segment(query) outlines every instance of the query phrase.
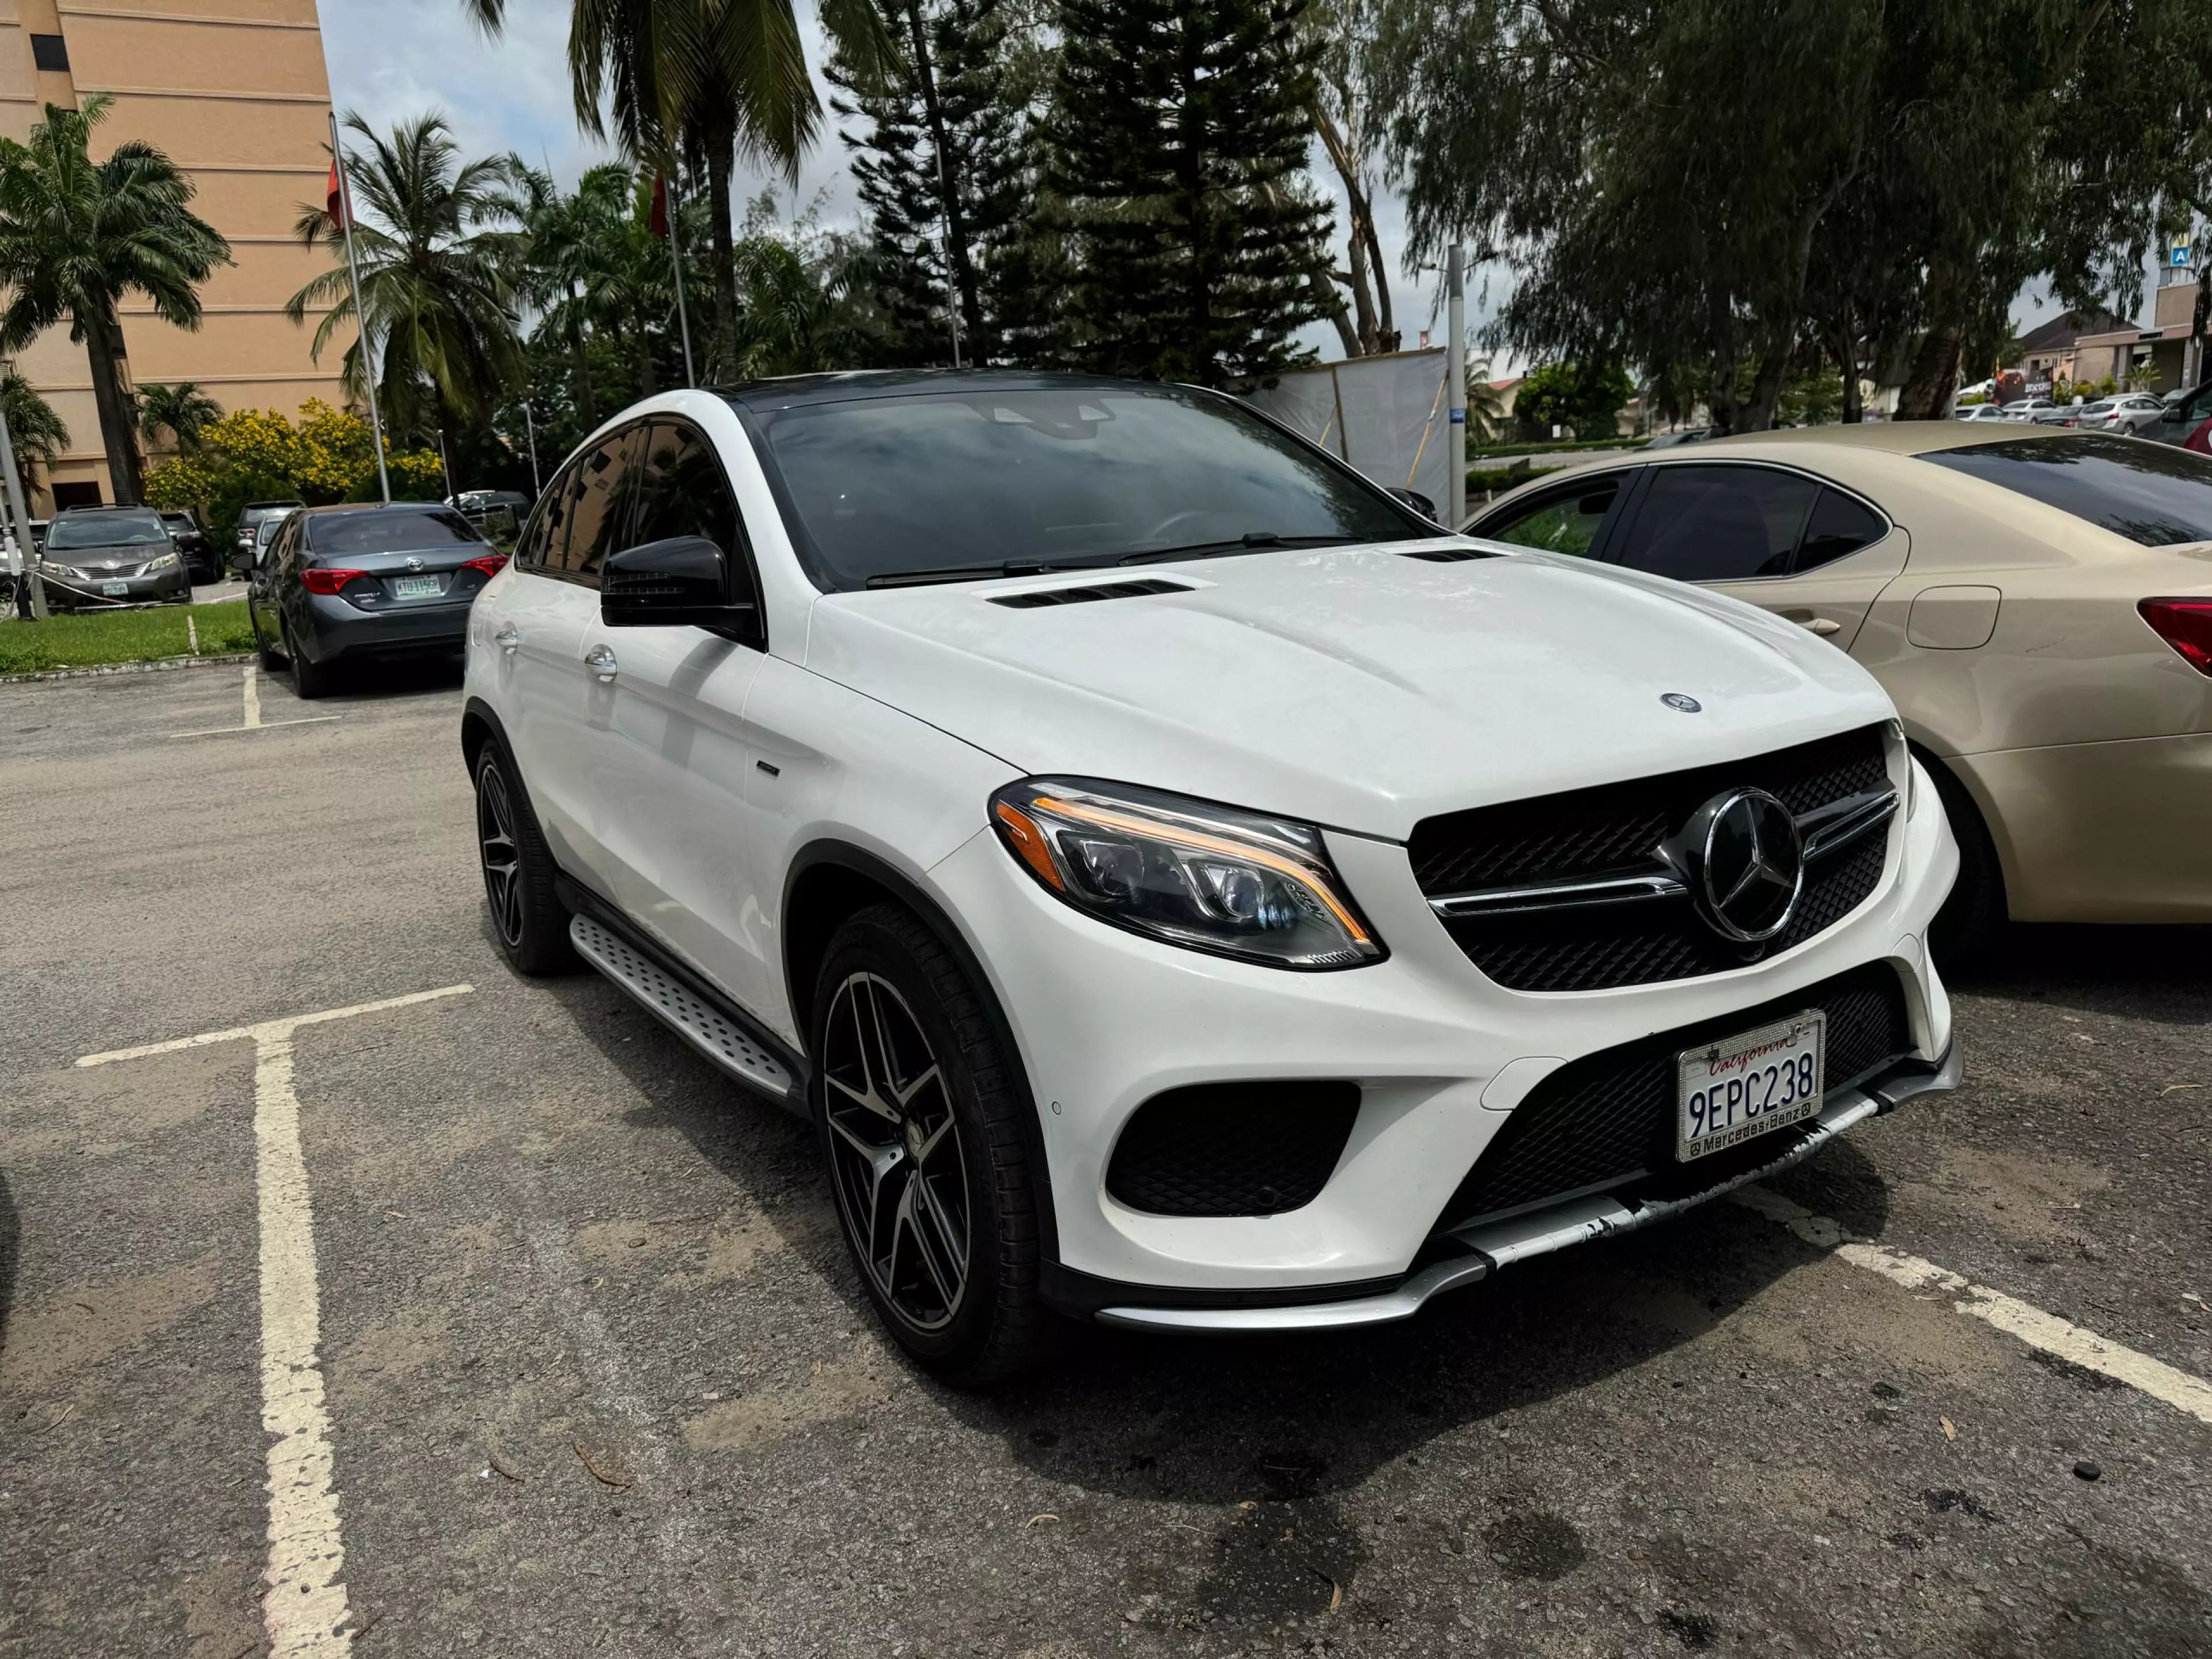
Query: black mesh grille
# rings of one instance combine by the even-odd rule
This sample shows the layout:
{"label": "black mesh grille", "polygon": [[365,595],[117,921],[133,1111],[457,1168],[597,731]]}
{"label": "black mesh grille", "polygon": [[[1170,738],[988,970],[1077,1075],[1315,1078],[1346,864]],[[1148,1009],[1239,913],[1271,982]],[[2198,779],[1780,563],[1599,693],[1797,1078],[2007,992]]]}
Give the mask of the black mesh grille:
{"label": "black mesh grille", "polygon": [[[1812,1007],[1826,1012],[1825,1083],[1830,1094],[1863,1080],[1909,1054],[1912,1043],[1901,984],[1893,968],[1877,963],[1766,1005],[1626,1044],[1571,1063],[1546,1079],[1515,1110],[1443,1209],[1439,1226],[1526,1209],[1572,1194],[1623,1186],[1646,1176],[1671,1182],[1675,1164],[1676,1056],[1698,1043],[1753,1030]],[[1725,1178],[1732,1162],[1751,1168],[1779,1154],[1794,1132],[1784,1129],[1680,1170],[1693,1187]]]}
{"label": "black mesh grille", "polygon": [[1358,1112],[1360,1093],[1357,1085],[1332,1081],[1206,1085],[1169,1091],[1147,1101],[1132,1117],[1117,1142],[1106,1181],[1108,1193],[1132,1208],[1156,1214],[1186,1216],[1267,1215],[1300,1208],[1318,1196],[1341,1155]]}
{"label": "black mesh grille", "polygon": [[[1432,818],[1417,826],[1408,848],[1421,890],[1431,898],[1485,887],[1651,870],[1657,845],[1680,829],[1701,805],[1729,787],[1764,787],[1796,813],[1889,786],[1881,728],[1869,728],[1747,760]],[[1488,976],[1508,988],[1533,991],[1585,991],[1689,978],[1732,969],[1801,944],[1842,919],[1872,895],[1884,866],[1887,836],[1878,832],[1807,869],[1804,891],[1789,927],[1760,947],[1726,940],[1699,921],[1686,902],[1451,921],[1445,924],[1462,949]]]}

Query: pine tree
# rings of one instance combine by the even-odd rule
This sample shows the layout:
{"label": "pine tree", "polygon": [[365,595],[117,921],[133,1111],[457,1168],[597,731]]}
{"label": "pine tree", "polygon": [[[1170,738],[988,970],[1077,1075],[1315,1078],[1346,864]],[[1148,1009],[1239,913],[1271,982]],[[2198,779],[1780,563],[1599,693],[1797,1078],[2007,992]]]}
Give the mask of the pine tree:
{"label": "pine tree", "polygon": [[1278,372],[1296,360],[1292,335],[1322,314],[1332,215],[1305,179],[1315,48],[1297,26],[1305,0],[1062,0],[1051,187],[1066,200],[1078,270],[1069,294],[1073,349],[1078,359],[1102,370],[1213,384]]}
{"label": "pine tree", "polygon": [[906,61],[889,87],[873,90],[835,58],[827,73],[842,91],[834,106],[849,125],[842,131],[861,200],[869,216],[876,303],[894,331],[893,349],[902,360],[923,364],[951,361],[951,322],[957,306],[962,362],[975,364],[1002,360],[1006,351],[1006,312],[1022,298],[1006,290],[1016,265],[1010,251],[1024,233],[1030,191],[1023,113],[1010,100],[1002,66],[1006,31],[999,0],[876,0],[886,30],[900,43]]}

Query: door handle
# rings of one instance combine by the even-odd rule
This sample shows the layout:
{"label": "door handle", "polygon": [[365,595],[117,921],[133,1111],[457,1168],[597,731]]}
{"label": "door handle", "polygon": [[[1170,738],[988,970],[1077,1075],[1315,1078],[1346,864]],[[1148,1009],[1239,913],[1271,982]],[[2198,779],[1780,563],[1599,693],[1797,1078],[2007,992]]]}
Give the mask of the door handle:
{"label": "door handle", "polygon": [[1824,637],[1832,635],[1841,631],[1841,623],[1829,618],[1817,617],[1801,620],[1799,624],[1814,635]]}
{"label": "door handle", "polygon": [[507,653],[512,653],[518,648],[521,640],[520,631],[511,621],[502,624],[493,637],[493,642]]}
{"label": "door handle", "polygon": [[600,683],[608,684],[615,680],[618,669],[616,654],[609,646],[602,643],[594,646],[586,653],[583,660],[586,666],[592,671]]}

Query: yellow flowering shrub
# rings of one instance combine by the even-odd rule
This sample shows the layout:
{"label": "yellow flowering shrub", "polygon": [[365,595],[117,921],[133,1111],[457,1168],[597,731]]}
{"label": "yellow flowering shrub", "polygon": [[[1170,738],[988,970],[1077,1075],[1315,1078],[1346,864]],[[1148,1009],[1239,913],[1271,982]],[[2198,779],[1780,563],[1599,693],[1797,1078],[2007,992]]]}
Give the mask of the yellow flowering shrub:
{"label": "yellow flowering shrub", "polygon": [[[145,489],[148,503],[164,509],[200,508],[204,517],[231,480],[242,476],[283,482],[311,505],[340,501],[362,491],[375,479],[376,464],[372,429],[363,418],[313,398],[301,407],[297,422],[271,410],[233,411],[200,430],[196,453],[165,463],[149,476]],[[432,451],[395,451],[386,443],[386,460],[396,494],[436,498],[444,494],[442,468]]]}

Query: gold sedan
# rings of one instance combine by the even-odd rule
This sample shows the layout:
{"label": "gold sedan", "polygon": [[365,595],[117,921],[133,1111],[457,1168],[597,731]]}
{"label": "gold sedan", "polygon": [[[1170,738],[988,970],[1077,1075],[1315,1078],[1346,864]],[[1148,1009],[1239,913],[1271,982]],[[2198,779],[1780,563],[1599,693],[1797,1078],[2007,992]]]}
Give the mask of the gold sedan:
{"label": "gold sedan", "polygon": [[1972,952],[2000,920],[2212,923],[2212,459],[2124,436],[2034,428],[1896,423],[1818,428],[1714,441],[1685,450],[1604,457],[1524,485],[1475,514],[1468,534],[1595,559],[1717,588],[1797,623],[1848,652],[1878,678],[1897,703],[1909,738],[1944,798],[1962,851],[1962,872],[1936,934],[1954,960]]}

